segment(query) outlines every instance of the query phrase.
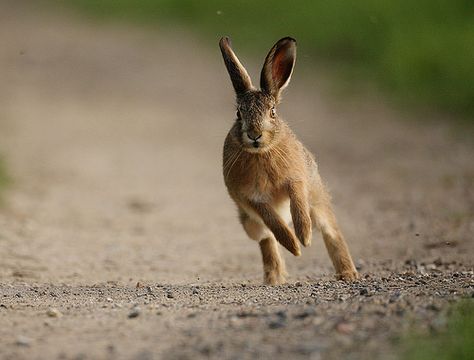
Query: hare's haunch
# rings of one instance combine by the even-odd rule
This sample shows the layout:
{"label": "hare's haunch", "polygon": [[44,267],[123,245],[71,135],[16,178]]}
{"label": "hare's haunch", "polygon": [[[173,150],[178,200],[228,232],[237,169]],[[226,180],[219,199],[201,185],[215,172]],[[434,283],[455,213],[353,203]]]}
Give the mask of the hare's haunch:
{"label": "hare's haunch", "polygon": [[[270,284],[280,284],[285,282],[286,271],[283,259],[279,253],[277,241],[294,255],[298,257],[301,253],[299,242],[305,246],[311,245],[312,225],[321,231],[325,244],[335,268],[338,279],[353,280],[359,278],[346,243],[338,227],[331,205],[330,197],[321,180],[314,157],[298,140],[288,126],[278,115],[276,109],[280,99],[281,92],[289,83],[296,60],[296,41],[289,37],[281,39],[272,47],[265,60],[261,74],[260,90],[255,88],[247,72],[231,48],[229,37],[224,37],[220,41],[219,45],[236,94],[237,108],[237,117],[225,140],[223,155],[223,174],[228,191],[238,208],[240,220],[246,232],[250,238],[259,242],[264,266],[264,282]],[[288,226],[292,220],[294,231]]]}

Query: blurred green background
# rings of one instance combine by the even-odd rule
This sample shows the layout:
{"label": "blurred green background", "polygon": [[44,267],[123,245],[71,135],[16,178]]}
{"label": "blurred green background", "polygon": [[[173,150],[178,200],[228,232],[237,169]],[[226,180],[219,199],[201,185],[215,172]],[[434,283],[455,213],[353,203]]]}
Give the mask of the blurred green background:
{"label": "blurred green background", "polygon": [[2,200],[2,192],[8,184],[9,182],[9,177],[8,177],[4,161],[2,157],[0,155],[0,204]]}
{"label": "blurred green background", "polygon": [[231,35],[239,48],[251,53],[258,51],[259,56],[274,41],[283,36],[290,35],[296,38],[310,59],[328,65],[337,74],[341,74],[346,82],[370,80],[391,99],[403,105],[427,108],[433,111],[442,111],[473,119],[474,109],[474,0],[398,0],[327,0],[305,1],[244,1],[186,0],[179,1],[165,0],[66,0],[63,4],[71,5],[89,15],[102,19],[117,19],[148,24],[183,24],[213,43],[222,35]]}
{"label": "blurred green background", "polygon": [[429,334],[422,334],[415,330],[405,335],[401,340],[399,346],[403,349],[401,358],[408,360],[469,360],[473,359],[474,353],[474,303],[472,299],[467,299],[452,306],[448,314],[440,316],[439,321],[441,329],[432,329]]}

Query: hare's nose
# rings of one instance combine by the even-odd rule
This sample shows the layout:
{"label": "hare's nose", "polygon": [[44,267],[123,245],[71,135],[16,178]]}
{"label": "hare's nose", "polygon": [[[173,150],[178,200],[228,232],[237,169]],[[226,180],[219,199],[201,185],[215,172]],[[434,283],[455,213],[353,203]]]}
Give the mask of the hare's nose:
{"label": "hare's nose", "polygon": [[254,131],[247,131],[247,136],[250,140],[255,141],[256,141],[261,138],[262,134],[263,133],[258,133]]}

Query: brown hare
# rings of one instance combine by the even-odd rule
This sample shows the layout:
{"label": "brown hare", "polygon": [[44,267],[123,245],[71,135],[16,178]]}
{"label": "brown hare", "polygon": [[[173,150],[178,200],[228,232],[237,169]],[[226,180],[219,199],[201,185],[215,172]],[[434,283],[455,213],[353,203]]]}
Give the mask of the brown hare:
{"label": "brown hare", "polygon": [[[298,239],[305,247],[311,245],[312,225],[320,230],[339,279],[348,280],[356,280],[358,276],[345,241],[338,227],[331,205],[330,197],[321,180],[314,157],[297,139],[289,127],[278,115],[276,108],[280,100],[281,91],[288,85],[296,61],[296,41],[289,37],[281,39],[272,47],[265,60],[261,73],[260,90],[254,87],[247,72],[233,51],[228,37],[223,37],[219,43],[222,54],[236,94],[237,110],[236,120],[226,137],[223,152],[223,173],[226,186],[231,197],[237,205],[241,223],[248,236],[259,243],[263,259],[264,275],[264,282],[268,284],[281,284],[285,282],[286,273],[284,261],[279,252],[277,241],[295,256],[299,256],[301,252]],[[292,219],[294,232],[287,226]]]}

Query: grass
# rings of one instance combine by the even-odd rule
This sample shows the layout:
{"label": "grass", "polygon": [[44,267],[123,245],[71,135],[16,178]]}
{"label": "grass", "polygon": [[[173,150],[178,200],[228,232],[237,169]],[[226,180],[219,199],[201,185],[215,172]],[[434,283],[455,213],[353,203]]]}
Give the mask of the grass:
{"label": "grass", "polygon": [[411,334],[403,338],[401,343],[403,351],[402,359],[407,360],[429,360],[433,359],[442,360],[469,360],[474,359],[474,302],[467,300],[458,304],[452,308],[447,320],[446,328],[440,332],[436,332],[430,335]]}
{"label": "grass", "polygon": [[329,63],[337,72],[349,75],[351,80],[355,77],[369,78],[388,94],[406,104],[420,104],[474,118],[474,28],[474,2],[470,0],[398,0],[337,0],[295,1],[290,3],[282,0],[253,1],[247,0],[225,2],[213,0],[100,0],[68,0],[65,2],[99,19],[116,19],[151,24],[181,23],[186,25],[214,43],[223,34],[232,36],[239,49],[245,48],[250,52],[258,50],[259,55],[274,41],[283,36],[290,35],[298,39],[304,56]]}

